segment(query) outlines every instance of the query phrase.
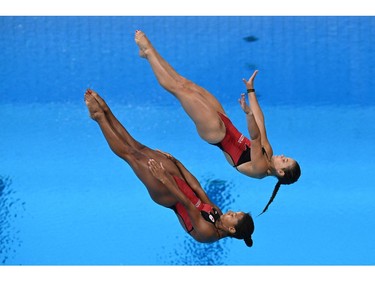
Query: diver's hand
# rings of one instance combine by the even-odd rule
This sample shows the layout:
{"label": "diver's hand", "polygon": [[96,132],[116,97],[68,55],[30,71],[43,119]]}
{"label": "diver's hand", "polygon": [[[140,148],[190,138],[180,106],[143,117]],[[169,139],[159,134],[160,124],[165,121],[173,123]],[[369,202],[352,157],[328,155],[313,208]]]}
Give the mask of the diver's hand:
{"label": "diver's hand", "polygon": [[249,106],[246,102],[245,94],[243,93],[242,92],[241,97],[238,101],[239,101],[241,107],[246,114],[252,114],[251,108]]}
{"label": "diver's hand", "polygon": [[242,79],[244,83],[245,84],[247,89],[254,89],[254,80],[258,72],[258,70],[255,70],[251,77],[250,76],[249,80],[247,80],[244,78]]}
{"label": "diver's hand", "polygon": [[153,159],[149,159],[148,164],[149,169],[153,176],[158,179],[161,183],[165,184],[165,183],[167,179],[166,171],[161,162],[160,164]]}
{"label": "diver's hand", "polygon": [[176,162],[176,158],[172,155],[169,153],[162,151],[158,149],[155,150],[161,153],[169,159],[173,161],[174,162]]}

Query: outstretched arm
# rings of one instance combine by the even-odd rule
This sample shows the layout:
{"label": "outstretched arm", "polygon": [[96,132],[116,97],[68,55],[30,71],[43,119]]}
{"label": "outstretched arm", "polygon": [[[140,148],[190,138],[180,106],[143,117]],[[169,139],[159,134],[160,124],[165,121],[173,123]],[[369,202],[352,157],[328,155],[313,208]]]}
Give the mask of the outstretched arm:
{"label": "outstretched arm", "polygon": [[[259,170],[265,169],[261,167],[263,167],[264,163],[263,157],[262,146],[261,140],[262,140],[260,131],[251,108],[246,104],[245,98],[245,94],[242,94],[239,101],[243,110],[246,114],[248,129],[250,135],[251,141],[251,147],[250,154],[252,160],[251,162],[252,164],[247,166],[249,167],[247,171],[254,174],[258,174]],[[261,162],[263,162],[262,166],[259,166]]]}
{"label": "outstretched arm", "polygon": [[245,94],[241,94],[241,99],[240,97],[239,102],[242,108],[246,115],[247,124],[250,137],[252,141],[261,141],[261,133],[252,110],[246,103]]}
{"label": "outstretched arm", "polygon": [[249,102],[250,104],[250,108],[253,113],[256,122],[261,136],[261,144],[266,150],[269,157],[271,157],[273,153],[272,148],[268,140],[265,125],[264,115],[261,109],[256,96],[254,86],[254,81],[256,76],[258,72],[258,70],[256,70],[249,79],[250,80],[242,79],[245,84],[247,89]]}

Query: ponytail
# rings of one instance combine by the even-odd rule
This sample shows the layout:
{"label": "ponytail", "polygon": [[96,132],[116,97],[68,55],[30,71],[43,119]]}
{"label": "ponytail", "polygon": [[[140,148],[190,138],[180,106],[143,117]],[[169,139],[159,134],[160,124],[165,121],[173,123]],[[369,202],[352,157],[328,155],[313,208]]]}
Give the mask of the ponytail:
{"label": "ponytail", "polygon": [[259,216],[266,212],[269,206],[273,201],[276,196],[277,193],[281,185],[280,179],[275,186],[275,187],[272,194],[271,199],[270,197],[269,201],[263,210],[258,216]]}
{"label": "ponytail", "polygon": [[281,184],[285,184],[287,185],[291,184],[295,182],[300,178],[301,172],[299,164],[296,161],[293,167],[284,170],[284,176],[282,177],[278,177],[278,181],[274,189],[271,197],[265,208],[263,210],[258,216],[259,216],[266,212],[269,206],[273,201],[276,196],[277,192],[278,192],[281,185]]}

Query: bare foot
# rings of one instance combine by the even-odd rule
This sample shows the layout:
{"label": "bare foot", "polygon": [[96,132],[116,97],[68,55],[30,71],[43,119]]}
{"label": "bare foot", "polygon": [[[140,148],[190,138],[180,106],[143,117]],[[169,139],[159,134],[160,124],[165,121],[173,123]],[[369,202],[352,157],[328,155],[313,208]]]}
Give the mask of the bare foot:
{"label": "bare foot", "polygon": [[108,106],[101,96],[98,93],[91,89],[88,89],[87,92],[90,92],[98,103],[101,108],[104,112],[104,113],[108,113],[110,110]]}
{"label": "bare foot", "polygon": [[90,115],[90,117],[94,120],[98,121],[100,118],[104,117],[104,113],[99,104],[96,100],[91,90],[87,90],[85,94],[84,99],[89,111]]}
{"label": "bare foot", "polygon": [[139,48],[139,53],[140,57],[145,58],[147,58],[147,54],[148,50],[152,47],[151,43],[147,37],[142,31],[138,30],[136,30],[135,37],[135,41]]}

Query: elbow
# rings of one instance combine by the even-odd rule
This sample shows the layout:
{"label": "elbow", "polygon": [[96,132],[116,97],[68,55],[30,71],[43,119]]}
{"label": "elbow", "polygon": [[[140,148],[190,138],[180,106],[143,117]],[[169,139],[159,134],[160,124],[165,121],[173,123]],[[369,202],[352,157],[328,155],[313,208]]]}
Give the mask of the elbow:
{"label": "elbow", "polygon": [[259,130],[255,132],[252,132],[250,135],[251,140],[254,141],[261,140],[261,135],[259,131]]}
{"label": "elbow", "polygon": [[202,189],[200,185],[196,184],[189,184],[192,189],[192,190],[197,191]]}

